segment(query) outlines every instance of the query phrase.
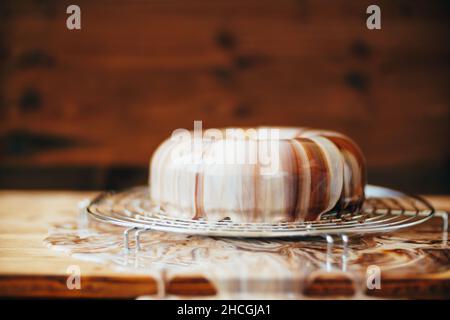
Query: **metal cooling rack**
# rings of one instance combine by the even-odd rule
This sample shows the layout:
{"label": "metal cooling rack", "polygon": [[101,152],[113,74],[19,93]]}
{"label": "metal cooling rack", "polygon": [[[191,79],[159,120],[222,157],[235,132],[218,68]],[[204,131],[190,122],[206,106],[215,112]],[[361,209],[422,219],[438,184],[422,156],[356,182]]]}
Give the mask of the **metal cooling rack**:
{"label": "metal cooling rack", "polygon": [[357,214],[332,212],[322,215],[321,220],[308,222],[256,223],[238,223],[230,220],[212,221],[185,219],[170,217],[162,210],[152,205],[149,198],[149,191],[147,187],[137,187],[119,192],[111,192],[103,193],[93,200],[84,204],[82,210],[83,214],[96,220],[128,228],[124,232],[124,240],[125,248],[130,249],[130,234],[134,233],[135,246],[139,251],[141,234],[152,230],[196,235],[226,237],[242,237],[257,238],[324,236],[328,243],[333,243],[333,237],[338,236],[344,244],[349,240],[347,236],[386,232],[417,225],[431,218],[435,213],[434,208],[425,200],[417,196],[408,195],[394,190],[375,186],[366,186],[366,199],[362,209]]}

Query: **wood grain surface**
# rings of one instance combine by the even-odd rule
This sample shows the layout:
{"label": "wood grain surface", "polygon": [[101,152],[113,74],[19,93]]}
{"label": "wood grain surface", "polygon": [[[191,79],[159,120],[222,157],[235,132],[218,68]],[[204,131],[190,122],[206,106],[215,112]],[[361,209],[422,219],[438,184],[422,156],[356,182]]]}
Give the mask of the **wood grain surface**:
{"label": "wood grain surface", "polygon": [[[50,226],[77,218],[77,203],[96,194],[92,193],[65,191],[0,191],[0,297],[108,297],[133,298],[141,296],[158,297],[158,295],[193,296],[216,296],[217,289],[208,279],[196,274],[180,274],[163,282],[163,288],[156,279],[146,274],[141,274],[137,272],[121,271],[108,266],[77,259],[47,248],[43,241]],[[444,271],[439,273],[425,274],[406,278],[395,274],[383,279],[383,290],[372,293],[382,297],[449,298],[450,290],[450,270]],[[331,274],[320,274],[311,281],[305,289],[306,294],[315,297],[351,296],[354,289],[345,274]],[[68,275],[67,268],[71,265],[79,265],[82,271],[82,290],[68,290],[66,284]],[[450,210],[450,196],[430,196],[426,197],[439,209]],[[436,259],[448,264],[448,248],[441,254],[436,253]],[[436,251],[429,250],[427,254],[431,254]],[[415,234],[420,240],[420,233]],[[437,222],[437,228],[442,226]]]}
{"label": "wood grain surface", "polygon": [[371,182],[417,192],[448,192],[449,120],[448,68],[450,49],[448,43],[448,1],[377,1],[382,10],[382,31],[370,31],[365,27],[366,9],[371,1],[246,0],[144,1],[77,1],[82,11],[82,30],[71,32],[65,26],[67,1],[7,1],[0,2],[0,188],[64,187],[69,188],[108,188],[145,182],[148,159],[159,143],[178,128],[192,129],[194,120],[203,120],[205,127],[269,125],[306,126],[340,131],[356,139],[367,157]]}
{"label": "wood grain surface", "polygon": [[[98,264],[83,262],[57,253],[45,247],[43,241],[50,225],[58,221],[63,221],[65,217],[76,214],[78,202],[91,194],[71,192],[0,192],[0,296],[17,297],[114,297],[131,298],[145,294],[156,294],[156,281],[150,277],[133,274],[124,274]],[[66,284],[68,276],[67,268],[72,265],[78,265],[83,273],[83,290],[68,290]]]}

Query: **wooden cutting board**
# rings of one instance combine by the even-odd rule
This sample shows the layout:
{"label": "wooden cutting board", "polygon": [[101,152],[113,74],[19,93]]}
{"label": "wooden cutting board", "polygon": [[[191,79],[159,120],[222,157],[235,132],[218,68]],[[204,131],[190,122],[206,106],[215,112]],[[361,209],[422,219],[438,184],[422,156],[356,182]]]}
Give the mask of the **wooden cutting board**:
{"label": "wooden cutting board", "polygon": [[[239,240],[233,242],[219,239],[169,238],[165,235],[147,236],[152,258],[161,254],[161,258],[173,257],[178,263],[183,252],[190,252],[180,264],[173,269],[161,268],[161,259],[150,263],[147,268],[133,269],[128,265],[120,268],[119,262],[104,264],[88,261],[83,253],[82,239],[97,241],[96,251],[90,258],[100,258],[107,253],[101,246],[102,237],[88,235],[84,238],[71,234],[70,228],[63,229],[69,221],[76,221],[78,214],[78,204],[81,200],[95,196],[96,192],[54,191],[0,191],[0,297],[99,297],[134,298],[143,296],[160,298],[177,296],[192,297],[233,297],[222,292],[225,287],[235,293],[241,291],[251,297],[257,295],[250,288],[271,288],[268,298],[287,297],[278,294],[288,290],[299,290],[295,298],[346,297],[366,298],[371,297],[404,298],[450,298],[450,269],[449,248],[445,240],[446,233],[442,233],[442,219],[434,218],[422,226],[385,236],[357,239],[350,245],[349,270],[342,271],[338,265],[328,270],[317,266],[326,266],[323,245],[320,240],[312,239],[310,243],[295,241],[256,243]],[[374,264],[381,264],[381,289],[363,291],[356,289],[352,270]],[[50,249],[44,241],[50,228],[55,225],[60,227],[50,238],[57,242],[59,236],[63,235],[70,243],[65,252]],[[285,274],[257,278],[271,265],[287,263]],[[437,209],[450,210],[450,196],[428,196]],[[69,289],[67,283],[73,273],[73,265],[81,271],[80,283],[82,289]],[[292,261],[301,265],[309,272],[291,273]],[[193,261],[223,261],[214,266],[200,266]],[[218,265],[227,267],[211,276],[208,271]],[[237,257],[241,266],[230,267],[233,256]],[[113,233],[106,232],[104,238],[114,241]],[[247,266],[252,272],[244,272]],[[256,263],[256,268],[247,264]]]}

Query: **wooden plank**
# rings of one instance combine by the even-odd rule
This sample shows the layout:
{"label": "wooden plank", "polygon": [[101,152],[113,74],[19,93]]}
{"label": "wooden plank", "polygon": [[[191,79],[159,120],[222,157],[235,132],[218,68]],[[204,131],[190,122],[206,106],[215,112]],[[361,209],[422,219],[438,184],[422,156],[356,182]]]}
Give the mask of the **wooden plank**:
{"label": "wooden plank", "polygon": [[[0,191],[0,296],[7,297],[85,297],[94,298],[105,297],[132,298],[143,295],[154,296],[158,294],[158,277],[150,274],[139,274],[81,260],[75,259],[45,247],[43,241],[49,226],[55,223],[63,223],[77,215],[77,202],[88,197],[93,197],[96,193],[65,191]],[[417,275],[412,278],[385,276],[382,281],[384,288],[380,291],[371,291],[366,294],[384,297],[449,298],[450,271],[438,273]],[[168,294],[190,296],[210,296],[218,293],[218,289],[210,280],[199,275],[178,273],[177,275],[166,279],[164,292],[159,294]],[[323,273],[307,283],[305,294],[309,296],[352,296],[354,292],[353,284],[341,274]],[[81,278],[82,290],[68,290],[66,284],[68,275],[66,271],[69,265],[78,265],[82,271]],[[427,197],[438,209],[450,210],[450,196],[436,195]]]}
{"label": "wooden plank", "polygon": [[[0,296],[19,297],[74,297],[91,298],[110,297],[133,298],[140,295],[157,294],[157,284],[155,279],[145,274],[141,275],[127,272],[120,272],[110,267],[78,260],[50,250],[44,246],[43,240],[52,221],[62,221],[69,215],[76,214],[77,202],[88,195],[92,197],[93,193],[76,193],[54,192],[34,193],[0,192],[0,292]],[[73,264],[81,269],[81,290],[69,290],[66,284],[69,274],[66,269]]]}
{"label": "wooden plank", "polygon": [[[248,126],[264,124],[321,127],[337,130],[352,136],[361,146],[367,157],[370,170],[394,171],[406,167],[432,172],[448,170],[449,103],[448,86],[448,4],[444,2],[432,3],[425,1],[381,1],[383,31],[368,31],[365,27],[365,9],[371,1],[235,1],[130,1],[125,5],[115,0],[97,2],[81,1],[83,28],[80,32],[69,32],[64,25],[67,1],[48,1],[41,5],[28,1],[7,1],[0,7],[6,13],[0,24],[0,166],[72,167],[87,166],[100,168],[98,173],[113,166],[145,167],[152,152],[176,128],[192,128],[193,120],[203,120],[205,127]],[[38,143],[40,135],[47,135],[63,142]]]}
{"label": "wooden plank", "polygon": [[156,285],[154,280],[148,277],[143,277],[123,276],[118,274],[113,277],[82,275],[82,285],[80,290],[75,289],[69,290],[66,283],[68,275],[33,275],[11,274],[9,275],[0,275],[0,296],[4,297],[37,298],[111,298],[132,299],[140,296],[156,294]]}

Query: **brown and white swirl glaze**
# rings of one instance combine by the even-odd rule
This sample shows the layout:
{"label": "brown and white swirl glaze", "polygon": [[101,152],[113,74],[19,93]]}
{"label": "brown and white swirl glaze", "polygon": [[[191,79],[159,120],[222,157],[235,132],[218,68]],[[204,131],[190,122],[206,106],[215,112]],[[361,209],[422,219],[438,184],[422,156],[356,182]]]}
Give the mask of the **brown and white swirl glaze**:
{"label": "brown and white swirl glaze", "polygon": [[[243,139],[209,138],[207,132],[200,148],[191,148],[192,142],[185,139],[168,139],[161,144],[151,159],[149,183],[152,202],[163,209],[168,215],[183,218],[200,218],[208,220],[221,220],[227,217],[236,222],[263,222],[308,221],[319,219],[322,214],[331,210],[353,212],[360,208],[364,199],[365,173],[365,161],[361,151],[353,141],[344,135],[331,131],[300,128],[271,127],[250,129],[257,133],[263,130],[278,130],[279,134],[273,142],[271,138],[260,139],[258,135],[245,135]],[[264,147],[269,161],[263,161],[258,152]],[[219,158],[234,159],[238,158],[245,160],[238,162],[217,161]],[[228,130],[243,130],[241,129],[216,129],[219,133]],[[198,161],[183,161],[187,158]]]}

